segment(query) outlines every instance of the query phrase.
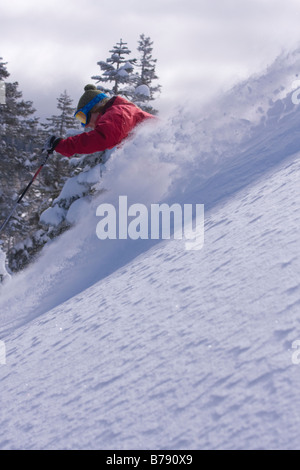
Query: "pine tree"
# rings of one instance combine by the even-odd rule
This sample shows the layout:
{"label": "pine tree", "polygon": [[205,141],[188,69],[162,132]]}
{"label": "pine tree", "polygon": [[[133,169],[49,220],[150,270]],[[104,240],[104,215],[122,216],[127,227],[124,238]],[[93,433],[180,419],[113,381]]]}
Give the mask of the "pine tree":
{"label": "pine tree", "polygon": [[62,112],[58,115],[53,115],[49,118],[45,119],[50,122],[44,126],[48,133],[51,133],[55,135],[59,135],[60,137],[65,138],[69,130],[77,130],[79,133],[79,125],[78,127],[77,122],[73,117],[75,109],[72,104],[73,102],[66,90],[57,99],[58,103],[57,108]]}
{"label": "pine tree", "polygon": [[0,105],[5,105],[6,98],[5,93],[5,84],[4,79],[8,78],[9,75],[6,69],[6,63],[4,63],[2,62],[2,58],[0,57],[0,99]]}
{"label": "pine tree", "polygon": [[[0,176],[1,180],[0,205],[0,222],[4,220],[11,209],[18,196],[28,183],[41,160],[41,150],[47,136],[52,133],[64,136],[76,125],[70,99],[65,91],[58,100],[58,108],[61,112],[58,117],[53,116],[47,120],[52,124],[41,127],[36,119],[31,117],[34,112],[31,102],[22,101],[22,94],[18,89],[18,82],[13,83],[6,83],[6,105],[0,105]],[[70,172],[69,159],[60,157],[54,154],[32,186],[1,235],[7,256],[9,268],[14,272],[18,271],[26,266],[35,256],[46,242],[58,235],[50,230],[44,230],[39,224],[40,214],[51,205],[62,189]],[[0,78],[9,77],[5,64],[0,62]]]}
{"label": "pine tree", "polygon": [[[70,160],[55,153],[50,156],[49,163],[43,169],[39,176],[39,180],[37,190],[38,194],[34,194],[35,200],[39,202],[38,209],[35,213],[35,218],[31,221],[32,225],[32,229],[28,236],[13,246],[9,253],[10,266],[12,270],[17,271],[25,267],[38,253],[47,242],[61,234],[68,226],[51,227],[40,224],[40,217],[43,212],[51,207],[55,202],[66,182],[70,176],[71,171]],[[65,90],[57,100],[58,102],[57,107],[60,112],[60,114],[46,118],[47,124],[42,124],[43,130],[40,131],[40,137],[43,142],[52,134],[63,138],[70,134],[79,133],[79,127],[74,117],[74,108],[72,105],[72,100]]]}
{"label": "pine tree", "polygon": [[3,80],[9,77],[9,74],[6,68],[7,63],[2,62],[4,58],[0,57],[0,80]]}
{"label": "pine tree", "polygon": [[125,57],[132,53],[128,48],[126,43],[120,39],[120,42],[115,45],[111,51],[110,49],[111,56],[105,61],[101,61],[97,62],[102,72],[102,76],[100,75],[90,77],[98,83],[102,83],[113,82],[113,88],[98,87],[111,94],[112,95],[122,95],[129,98],[133,93],[133,85],[135,81],[134,75],[132,75],[136,61],[136,59],[130,59]]}
{"label": "pine tree", "polygon": [[[45,140],[47,136],[54,135],[58,137],[65,138],[71,134],[77,134],[81,131],[78,123],[74,117],[74,113],[75,109],[73,105],[73,101],[66,90],[57,98],[57,109],[61,112],[57,115],[53,115],[49,118],[46,118],[47,124],[41,124],[45,130]],[[70,172],[69,159],[61,157],[54,153],[51,158],[51,165],[48,165],[43,172],[42,179],[48,193],[52,194],[55,199],[61,190]]]}
{"label": "pine tree", "polygon": [[[37,139],[38,119],[31,117],[35,112],[30,101],[23,101],[22,94],[18,89],[18,82],[13,83],[5,82],[5,104],[0,105],[0,169],[1,181],[0,204],[0,221],[5,220],[15,200],[31,178],[31,171],[34,165],[35,156],[34,153],[37,143]],[[2,232],[1,238],[4,242],[4,249],[7,250],[15,241],[18,234],[30,232],[30,220],[26,206],[27,203],[25,198],[23,207],[18,207],[14,215],[6,228],[5,232]],[[6,68],[6,64],[1,61],[0,68],[0,79],[8,78],[9,74]]]}
{"label": "pine tree", "polygon": [[[48,124],[41,124],[45,130],[45,136],[54,135],[58,137],[65,138],[69,135],[74,134],[78,134],[81,130],[76,119],[74,119],[74,113],[75,109],[73,105],[73,101],[66,90],[57,99],[57,108],[61,113],[57,115],[53,115],[49,118],[45,118]],[[44,186],[48,189],[44,192],[51,194],[54,199],[58,196],[66,180],[69,176],[70,171],[69,158],[63,158],[54,153],[51,158],[51,165],[48,165],[43,172],[42,179]]]}
{"label": "pine tree", "polygon": [[158,79],[156,72],[156,67],[157,59],[152,59],[153,41],[151,41],[150,37],[146,37],[142,34],[138,43],[138,50],[141,54],[136,67],[140,68],[140,73],[138,76],[137,74],[135,96],[133,101],[144,110],[152,114],[157,114],[157,111],[148,103],[156,99],[155,94],[160,93],[161,89],[161,85],[157,85],[153,86],[152,81]]}

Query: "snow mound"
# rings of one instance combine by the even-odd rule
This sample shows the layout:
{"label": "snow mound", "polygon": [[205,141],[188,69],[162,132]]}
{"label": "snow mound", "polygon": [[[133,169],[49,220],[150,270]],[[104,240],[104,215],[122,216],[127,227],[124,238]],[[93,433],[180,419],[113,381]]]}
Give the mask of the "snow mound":
{"label": "snow mound", "polygon": [[150,90],[148,86],[146,85],[141,85],[136,88],[135,89],[135,94],[137,95],[141,95],[147,98],[150,98]]}

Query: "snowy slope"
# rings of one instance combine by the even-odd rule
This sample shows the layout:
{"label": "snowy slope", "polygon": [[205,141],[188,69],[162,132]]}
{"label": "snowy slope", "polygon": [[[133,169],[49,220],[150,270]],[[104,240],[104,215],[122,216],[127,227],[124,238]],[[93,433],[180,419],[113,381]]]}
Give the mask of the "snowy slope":
{"label": "snowy slope", "polygon": [[[300,109],[291,100],[291,86],[300,64],[298,52],[279,59],[262,77],[251,78],[218,101],[205,119],[195,110],[182,109],[164,124],[141,128],[135,138],[114,154],[103,182],[108,191],[102,199],[93,203],[73,229],[47,248],[38,262],[1,289],[1,313],[0,338],[5,342],[7,353],[6,365],[0,365],[1,393],[0,448],[49,449],[59,448],[114,449],[210,449],[299,448],[297,430],[300,423],[299,400],[299,367],[292,362],[292,343],[300,337],[299,229]],[[148,204],[158,201],[206,204],[205,243],[202,251],[185,251],[185,240],[162,242],[120,240],[100,242],[95,235],[96,222],[95,209],[100,202],[116,202],[119,194],[127,194],[130,201]]]}

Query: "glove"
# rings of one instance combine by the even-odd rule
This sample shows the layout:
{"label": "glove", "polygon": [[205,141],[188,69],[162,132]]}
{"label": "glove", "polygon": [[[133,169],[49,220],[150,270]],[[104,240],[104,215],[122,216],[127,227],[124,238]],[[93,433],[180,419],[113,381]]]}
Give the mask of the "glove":
{"label": "glove", "polygon": [[62,139],[57,137],[53,135],[54,136],[50,136],[46,141],[43,148],[43,152],[48,152],[46,153],[51,154],[54,152],[55,148]]}

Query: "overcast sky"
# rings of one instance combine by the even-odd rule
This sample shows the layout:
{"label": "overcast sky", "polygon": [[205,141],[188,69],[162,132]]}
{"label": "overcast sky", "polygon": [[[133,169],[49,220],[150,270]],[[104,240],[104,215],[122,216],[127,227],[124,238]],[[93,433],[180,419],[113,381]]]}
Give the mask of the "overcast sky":
{"label": "overcast sky", "polygon": [[0,56],[6,62],[11,81],[17,81],[25,99],[33,101],[38,115],[44,117],[56,113],[57,97],[66,89],[76,105],[86,83],[94,83],[90,76],[98,74],[100,70],[97,61],[110,57],[109,51],[121,38],[127,43],[134,56],[138,55],[136,49],[139,36],[143,33],[154,41],[153,57],[158,59],[157,72],[162,89],[160,105],[162,109],[189,96],[199,102],[221,88],[226,88],[232,83],[262,69],[273,61],[283,48],[290,49],[300,45],[300,0],[110,0],[106,1],[94,0],[0,0]]}

